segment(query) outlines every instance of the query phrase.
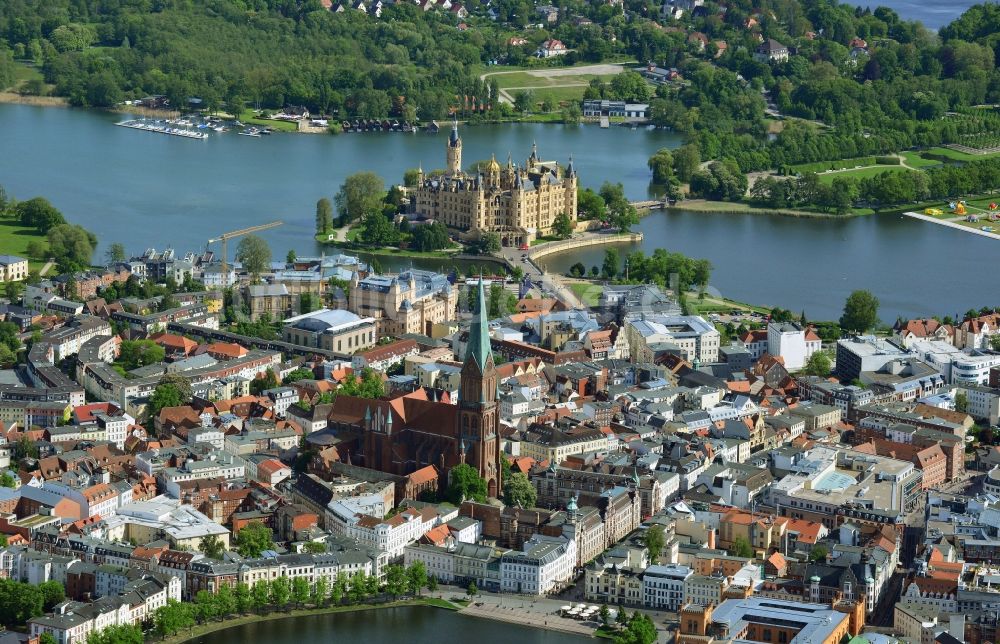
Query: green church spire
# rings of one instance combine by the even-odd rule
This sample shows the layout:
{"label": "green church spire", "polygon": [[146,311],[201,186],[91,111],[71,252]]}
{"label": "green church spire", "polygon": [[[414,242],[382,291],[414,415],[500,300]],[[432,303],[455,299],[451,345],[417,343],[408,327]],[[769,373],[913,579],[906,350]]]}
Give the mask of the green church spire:
{"label": "green church spire", "polygon": [[469,335],[469,339],[465,361],[474,360],[478,366],[481,373],[485,373],[487,360],[491,355],[491,348],[488,324],[488,314],[482,277],[480,276],[478,287],[477,308],[475,312]]}

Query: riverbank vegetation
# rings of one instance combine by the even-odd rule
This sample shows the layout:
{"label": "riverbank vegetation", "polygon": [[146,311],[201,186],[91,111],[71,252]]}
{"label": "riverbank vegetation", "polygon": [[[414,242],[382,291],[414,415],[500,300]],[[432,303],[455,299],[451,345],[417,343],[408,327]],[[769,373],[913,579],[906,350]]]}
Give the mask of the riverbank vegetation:
{"label": "riverbank vegetation", "polygon": [[196,627],[250,615],[264,617],[277,612],[288,613],[310,607],[315,611],[363,609],[409,597],[419,597],[423,589],[435,590],[438,582],[432,577],[428,577],[424,565],[418,562],[408,567],[390,565],[386,567],[385,583],[380,583],[378,577],[367,575],[360,571],[351,576],[341,573],[332,582],[320,575],[312,586],[306,579],[281,577],[270,580],[261,580],[252,585],[241,583],[231,586],[222,585],[215,594],[204,590],[198,592],[191,603],[183,603],[172,600],[155,611],[153,617],[153,632],[162,639],[183,634],[177,641],[188,640],[190,631]]}
{"label": "riverbank vegetation", "polygon": [[97,240],[94,234],[80,226],[69,223],[61,212],[43,197],[35,197],[19,202],[0,185],[0,253],[21,256],[29,260],[29,267],[35,271],[48,260],[54,261],[61,272],[86,269],[90,267]]}

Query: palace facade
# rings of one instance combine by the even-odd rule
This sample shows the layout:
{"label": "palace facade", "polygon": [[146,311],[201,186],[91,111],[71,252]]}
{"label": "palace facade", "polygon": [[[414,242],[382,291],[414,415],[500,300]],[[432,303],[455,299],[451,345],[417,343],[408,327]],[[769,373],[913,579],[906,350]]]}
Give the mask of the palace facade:
{"label": "palace facade", "polygon": [[505,247],[528,244],[537,237],[550,234],[557,216],[565,212],[575,225],[577,217],[577,199],[578,179],[571,159],[564,171],[555,161],[540,161],[535,145],[525,164],[519,167],[509,159],[503,168],[494,158],[475,175],[462,171],[462,143],[456,123],[452,129],[446,147],[447,168],[444,174],[425,176],[421,170],[416,188],[412,190],[412,204],[415,213],[464,232],[474,238],[485,232],[498,232]]}

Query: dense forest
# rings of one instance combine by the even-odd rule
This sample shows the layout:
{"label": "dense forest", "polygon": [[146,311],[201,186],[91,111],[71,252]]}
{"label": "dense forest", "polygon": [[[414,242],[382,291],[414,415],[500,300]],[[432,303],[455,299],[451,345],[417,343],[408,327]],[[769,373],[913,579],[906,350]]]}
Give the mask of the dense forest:
{"label": "dense forest", "polygon": [[[997,120],[969,114],[976,105],[1000,103],[1000,73],[995,66],[1000,45],[1000,10],[994,5],[976,6],[937,35],[885,8],[861,9],[826,0],[713,0],[677,19],[662,16],[659,1],[627,0],[621,8],[599,0],[553,0],[559,19],[545,25],[530,0],[467,0],[468,17],[461,19],[448,10],[424,11],[411,2],[385,5],[379,18],[353,10],[333,14],[317,0],[7,0],[0,4],[0,86],[12,76],[12,60],[34,60],[56,93],[79,105],[107,106],[124,99],[164,93],[176,107],[197,96],[210,108],[239,103],[274,109],[293,103],[327,114],[357,117],[441,118],[451,110],[483,112],[499,109],[496,85],[477,78],[491,64],[554,65],[627,56],[677,70],[681,80],[658,86],[650,101],[654,122],[678,130],[705,160],[728,160],[743,172],[817,161],[885,154],[912,147],[972,141],[985,145],[995,141]],[[550,36],[563,40],[573,51],[556,62],[533,59],[534,47]],[[770,62],[753,55],[762,40],[775,39],[790,49],[788,62]],[[614,97],[613,86],[595,79],[587,97]],[[509,45],[511,35],[528,39],[522,46]],[[778,113],[785,117],[781,128],[773,128]]]}

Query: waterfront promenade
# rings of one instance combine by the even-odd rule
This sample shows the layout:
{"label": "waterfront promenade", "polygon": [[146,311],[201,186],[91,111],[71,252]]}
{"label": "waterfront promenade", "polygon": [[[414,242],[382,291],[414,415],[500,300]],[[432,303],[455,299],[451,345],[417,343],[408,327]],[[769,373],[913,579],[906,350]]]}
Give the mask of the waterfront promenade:
{"label": "waterfront promenade", "polygon": [[956,229],[969,233],[995,239],[1000,239],[1000,233],[984,231],[970,226],[966,226],[951,220],[944,220],[925,214],[910,211],[903,213],[905,216]]}
{"label": "waterfront promenade", "polygon": [[552,254],[582,248],[612,244],[632,244],[642,242],[643,233],[637,232],[623,234],[612,232],[586,232],[573,235],[570,239],[543,243],[525,251],[517,248],[502,248],[499,256],[511,267],[520,266],[528,278],[543,291],[558,299],[570,309],[585,308],[585,304],[576,295],[564,282],[561,275],[548,272],[536,262],[542,257]]}
{"label": "waterfront promenade", "polygon": [[[591,637],[600,625],[599,619],[587,622],[560,616],[561,606],[584,600],[571,600],[567,598],[551,597],[539,597],[505,594],[497,594],[480,591],[465,608],[459,612],[467,615],[561,632],[583,635]],[[676,613],[649,610],[641,608],[637,610],[651,617],[657,629],[657,642],[666,643],[671,633],[667,629],[667,624],[676,621]],[[450,598],[449,593],[439,593],[442,598]],[[461,588],[454,587],[456,593],[465,593]],[[627,612],[631,614],[635,609],[630,607]],[[615,607],[609,607],[613,612]]]}

